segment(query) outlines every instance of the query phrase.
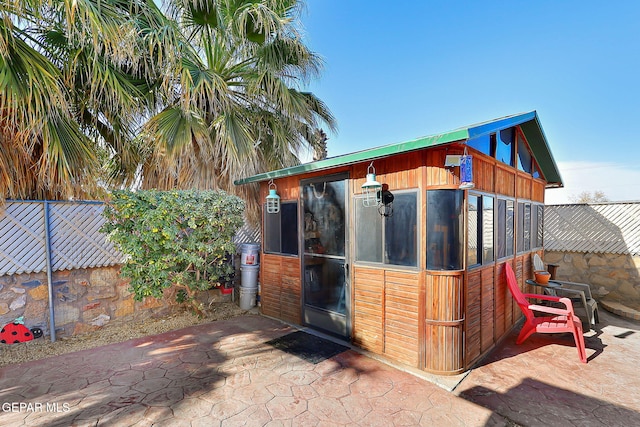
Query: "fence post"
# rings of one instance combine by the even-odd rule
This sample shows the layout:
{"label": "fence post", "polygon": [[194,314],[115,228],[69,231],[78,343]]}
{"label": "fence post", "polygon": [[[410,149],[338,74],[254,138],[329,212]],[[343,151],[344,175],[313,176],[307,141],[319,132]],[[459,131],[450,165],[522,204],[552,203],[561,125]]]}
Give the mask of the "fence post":
{"label": "fence post", "polygon": [[56,342],[55,326],[54,301],[52,279],[51,247],[49,211],[49,201],[43,201],[44,207],[45,248],[46,254],[46,264],[48,288],[49,305],[50,327],[50,336],[51,342]]}

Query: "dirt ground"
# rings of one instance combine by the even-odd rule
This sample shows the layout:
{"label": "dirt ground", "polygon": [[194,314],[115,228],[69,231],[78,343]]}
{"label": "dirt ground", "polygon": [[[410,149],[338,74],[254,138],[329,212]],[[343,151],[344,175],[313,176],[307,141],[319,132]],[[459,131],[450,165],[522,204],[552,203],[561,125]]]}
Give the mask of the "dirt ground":
{"label": "dirt ground", "polygon": [[57,339],[55,342],[51,342],[48,335],[25,343],[15,344],[0,344],[0,367],[44,358],[96,347],[150,335],[154,335],[212,321],[228,319],[248,312],[241,309],[234,302],[223,302],[211,306],[207,312],[206,317],[200,318],[189,312],[185,312],[162,318],[150,318],[140,322],[134,322],[114,324],[108,324],[97,330],[81,335]]}

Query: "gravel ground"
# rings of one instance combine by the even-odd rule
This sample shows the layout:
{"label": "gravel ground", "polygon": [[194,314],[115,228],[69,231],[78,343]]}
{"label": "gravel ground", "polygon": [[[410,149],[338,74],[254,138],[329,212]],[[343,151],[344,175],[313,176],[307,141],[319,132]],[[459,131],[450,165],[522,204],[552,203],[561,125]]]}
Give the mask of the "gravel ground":
{"label": "gravel ground", "polygon": [[48,335],[26,343],[6,345],[0,343],[0,367],[44,358],[129,340],[150,335],[154,335],[212,321],[228,319],[248,312],[239,308],[234,302],[216,303],[208,309],[206,317],[200,318],[190,313],[186,312],[162,318],[150,318],[143,321],[117,324],[108,324],[97,330],[81,335],[58,339],[54,342],[51,342]]}

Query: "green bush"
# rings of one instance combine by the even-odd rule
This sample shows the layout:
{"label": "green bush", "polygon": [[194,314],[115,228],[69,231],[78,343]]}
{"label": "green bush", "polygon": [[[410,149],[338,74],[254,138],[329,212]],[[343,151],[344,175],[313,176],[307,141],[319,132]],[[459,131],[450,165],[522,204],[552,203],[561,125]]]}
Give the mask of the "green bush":
{"label": "green bush", "polygon": [[103,214],[107,220],[101,231],[108,234],[109,238],[125,256],[125,263],[120,271],[122,275],[130,279],[130,285],[136,301],[148,296],[161,298],[166,290],[172,286],[177,289],[175,294],[178,301],[186,299],[193,301],[193,296],[196,291],[218,286],[233,273],[233,267],[228,261],[229,254],[235,253],[236,248],[231,240],[243,223],[244,200],[221,191],[160,191],[150,190],[146,191],[115,191]]}

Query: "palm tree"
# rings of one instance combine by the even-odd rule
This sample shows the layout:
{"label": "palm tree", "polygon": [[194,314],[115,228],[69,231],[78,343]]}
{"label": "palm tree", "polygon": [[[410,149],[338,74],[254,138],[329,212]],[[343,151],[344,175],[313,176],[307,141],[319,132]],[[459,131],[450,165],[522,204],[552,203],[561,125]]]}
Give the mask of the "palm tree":
{"label": "palm tree", "polygon": [[187,43],[183,47],[177,67],[168,77],[173,80],[164,86],[176,88],[173,96],[164,108],[144,125],[143,139],[151,144],[143,163],[143,186],[147,188],[219,188],[248,197],[247,191],[256,191],[252,187],[234,188],[233,181],[241,177],[298,163],[297,153],[304,147],[315,146],[318,140],[315,136],[322,125],[335,129],[334,118],[324,104],[312,94],[300,90],[310,77],[317,75],[321,67],[320,58],[305,46],[296,27],[301,4],[296,0],[173,0],[169,6],[168,13],[181,29]]}
{"label": "palm tree", "polygon": [[296,29],[300,3],[296,0],[170,0],[165,15],[152,0],[7,0],[0,9],[0,198],[45,198],[62,199],[93,196],[112,185],[129,186],[140,181],[144,188],[220,188],[239,193],[233,184],[234,179],[269,169],[295,164],[300,147],[315,146],[320,126],[335,127],[332,115],[320,100],[300,88],[320,70],[321,60],[304,46]]}
{"label": "palm tree", "polygon": [[158,97],[162,92],[155,88],[164,61],[173,56],[177,33],[167,30],[164,38],[158,39],[162,25],[166,23],[153,1],[91,0],[13,0],[0,6],[0,172],[0,200],[7,198],[35,198],[62,199],[96,196],[107,182],[102,164],[108,160],[115,166],[111,169],[125,174],[136,170],[140,159],[135,156],[135,137],[139,130],[142,117],[150,115],[159,103]]}

